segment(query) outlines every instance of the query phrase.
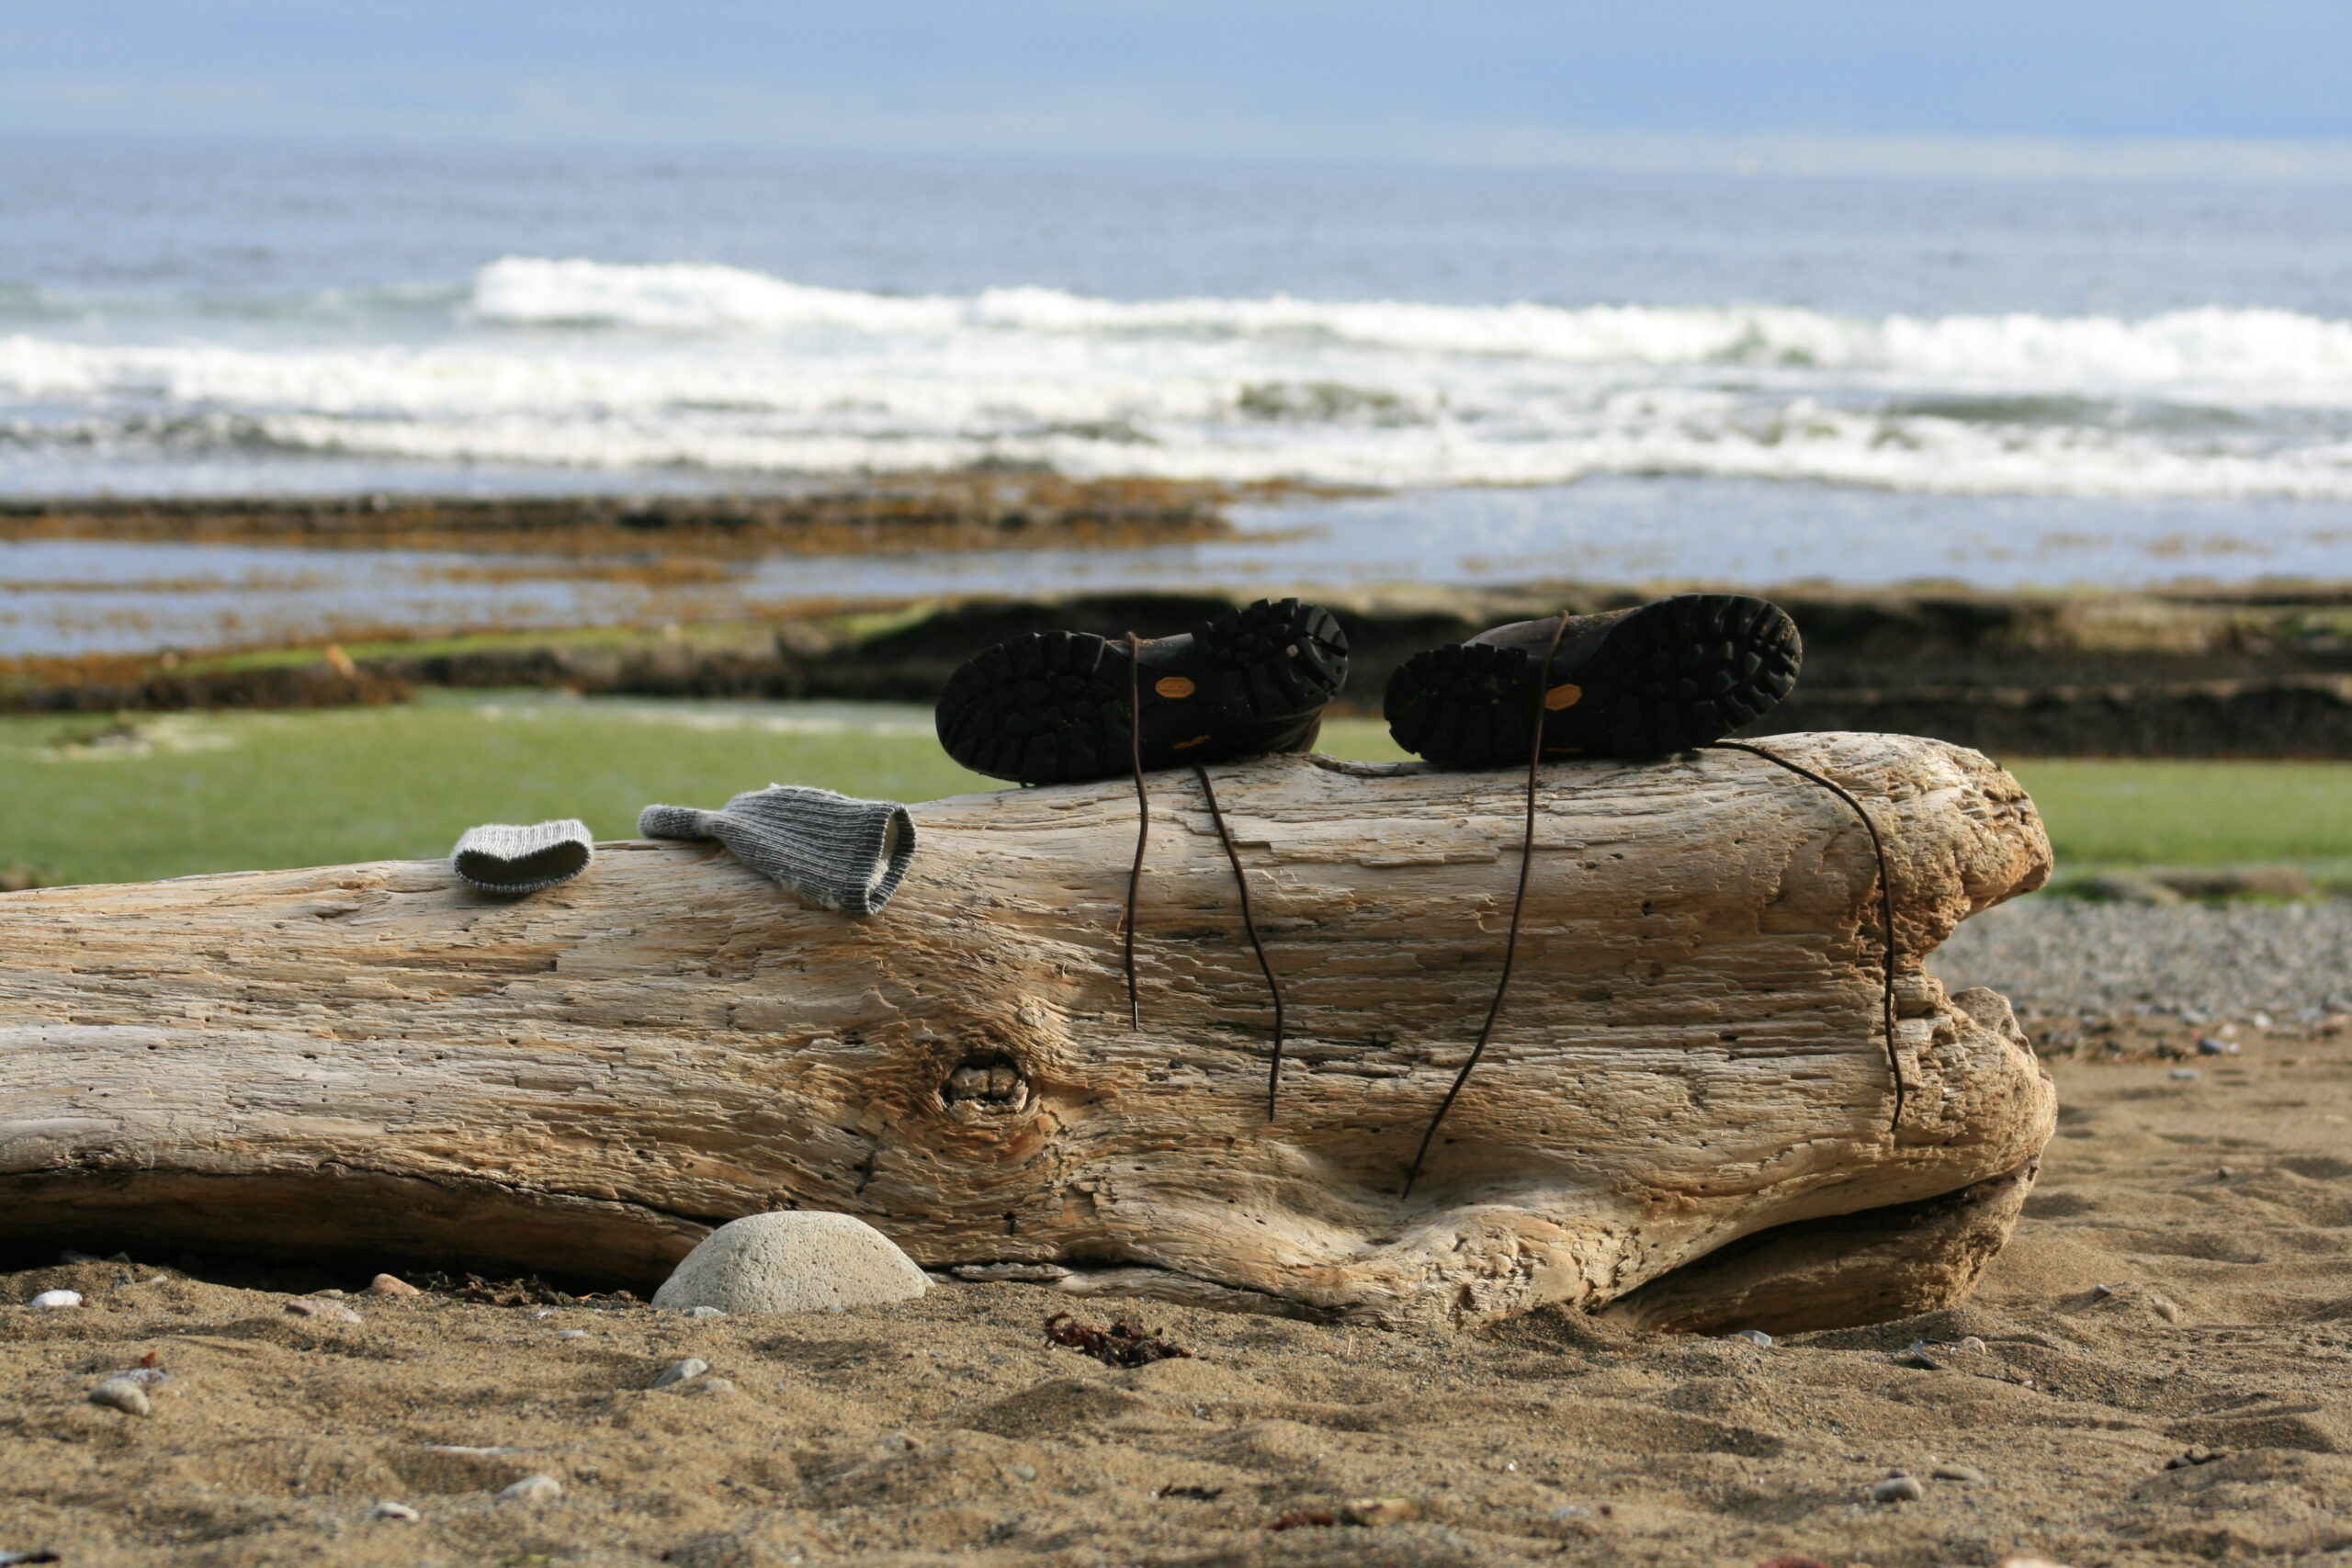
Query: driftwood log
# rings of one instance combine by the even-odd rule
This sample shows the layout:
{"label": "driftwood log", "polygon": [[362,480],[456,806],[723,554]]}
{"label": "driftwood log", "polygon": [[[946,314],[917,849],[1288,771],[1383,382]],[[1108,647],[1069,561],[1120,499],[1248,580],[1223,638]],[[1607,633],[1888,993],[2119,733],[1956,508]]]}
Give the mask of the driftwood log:
{"label": "driftwood log", "polygon": [[1946,992],[1920,962],[1968,915],[2042,883],[2050,846],[2024,791],[1978,753],[1904,736],[1812,733],[1771,744],[1854,792],[1882,829],[1894,870],[1904,1111],[1898,1126],[1883,1028],[1876,861],[1853,811],[1820,787],[1739,752],[1547,765],[1517,977],[1493,1043],[1406,1200],[1399,1190],[1424,1126],[1469,1048],[1496,982],[1519,859],[1522,777],[1284,758],[1211,769],[1289,1005],[1291,1036],[1276,1119],[1266,1118],[1272,1011],[1202,791],[1189,771],[1157,774],[1139,918],[1142,1029],[1129,1029],[1118,942],[1136,807],[1125,781],[955,797],[915,808],[922,849],[895,904],[869,920],[804,908],[710,845],[616,843],[574,884],[511,902],[468,892],[440,862],[393,863],[0,895],[0,1237],[21,1247],[163,1247],[493,1267],[621,1284],[655,1280],[713,1224],[774,1207],[835,1209],[869,1219],[928,1268],[1363,1321],[1475,1324],[1555,1303],[1612,1311],[1645,1326],[1793,1328],[1881,1319],[1956,1300],[2010,1229],[2055,1114],[2049,1079],[1997,995]]}

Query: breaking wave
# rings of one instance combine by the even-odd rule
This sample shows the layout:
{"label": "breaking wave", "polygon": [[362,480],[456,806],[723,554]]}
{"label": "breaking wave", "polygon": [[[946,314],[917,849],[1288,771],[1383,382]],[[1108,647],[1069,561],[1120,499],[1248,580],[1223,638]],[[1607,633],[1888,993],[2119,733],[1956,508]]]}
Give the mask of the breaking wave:
{"label": "breaking wave", "polygon": [[2352,323],[2276,310],[2207,308],[2132,320],[2025,314],[1861,318],[1774,306],[1479,306],[1266,298],[1114,301],[1036,287],[915,298],[818,287],[731,267],[507,257],[481,268],[468,291],[401,290],[365,331],[290,326],[128,336],[28,321],[0,342],[0,449],[166,459],[305,455],[571,469],[838,473],[1036,463],[1069,472],[1397,487],[1561,482],[1598,474],[1774,478],[1930,493],[2352,500]]}
{"label": "breaking wave", "polygon": [[2305,389],[2352,398],[2352,324],[2279,310],[2202,308],[2131,321],[2104,316],[2051,317],[2029,313],[1864,319],[1770,306],[1462,306],[1394,301],[1322,302],[1284,297],[1113,301],[1043,288],[996,288],[967,296],[901,297],[797,284],[752,271],[714,265],[624,265],[508,256],[480,270],[470,307],[478,320],[521,325],[598,325],[700,332],[838,328],[876,334],[1030,333],[1069,336],[1154,334],[1236,339],[1309,339],[1415,355],[1490,356],[1589,365],[1781,367],[2080,387],[2244,386],[2276,394]]}

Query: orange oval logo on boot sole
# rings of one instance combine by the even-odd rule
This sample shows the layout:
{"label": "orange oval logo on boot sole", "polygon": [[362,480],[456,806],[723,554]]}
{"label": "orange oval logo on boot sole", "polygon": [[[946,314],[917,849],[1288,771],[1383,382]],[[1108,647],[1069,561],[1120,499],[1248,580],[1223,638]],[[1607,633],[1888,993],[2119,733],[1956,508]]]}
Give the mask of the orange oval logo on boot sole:
{"label": "orange oval logo on boot sole", "polygon": [[1544,705],[1547,711],[1559,711],[1577,705],[1584,694],[1580,686],[1571,683],[1564,683],[1547,691],[1544,695]]}
{"label": "orange oval logo on boot sole", "polygon": [[1154,683],[1153,690],[1159,696],[1172,700],[1187,698],[1193,695],[1196,689],[1194,682],[1188,678],[1177,675],[1171,675],[1160,679]]}

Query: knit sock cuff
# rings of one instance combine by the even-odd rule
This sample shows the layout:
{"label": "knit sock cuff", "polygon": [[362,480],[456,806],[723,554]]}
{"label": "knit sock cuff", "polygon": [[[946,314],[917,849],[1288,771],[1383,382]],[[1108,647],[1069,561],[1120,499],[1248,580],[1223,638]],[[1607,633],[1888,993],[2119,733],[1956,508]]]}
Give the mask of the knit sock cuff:
{"label": "knit sock cuff", "polygon": [[480,890],[501,894],[522,894],[558,885],[578,874],[593,859],[594,839],[584,823],[577,819],[559,819],[529,825],[485,824],[466,830],[450,854],[454,870],[460,878]]}
{"label": "knit sock cuff", "polygon": [[831,906],[861,916],[877,913],[888,904],[910,867],[916,845],[915,827],[904,807],[894,803],[845,799],[844,804],[860,809],[845,816],[840,849],[825,867],[823,895],[838,900]]}
{"label": "knit sock cuff", "polygon": [[878,913],[890,900],[909,872],[918,840],[911,818],[903,806],[896,806],[888,816],[878,862],[866,889],[866,903],[861,913]]}

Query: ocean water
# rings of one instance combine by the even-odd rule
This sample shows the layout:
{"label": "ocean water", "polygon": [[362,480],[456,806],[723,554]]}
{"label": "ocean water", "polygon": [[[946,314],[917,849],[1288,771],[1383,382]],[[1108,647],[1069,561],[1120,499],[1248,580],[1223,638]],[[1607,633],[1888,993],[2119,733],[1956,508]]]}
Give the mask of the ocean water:
{"label": "ocean water", "polygon": [[[2288,573],[2352,577],[2352,204],[2342,188],[881,160],[425,152],[16,141],[0,145],[0,494],[757,489],[801,477],[1013,463],[1069,472],[1359,486],[1383,495],[1276,510],[1250,566],[1308,581],[1584,574],[2134,581]],[[1215,551],[1130,562],[1136,581],[1225,570]]]}

